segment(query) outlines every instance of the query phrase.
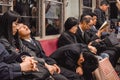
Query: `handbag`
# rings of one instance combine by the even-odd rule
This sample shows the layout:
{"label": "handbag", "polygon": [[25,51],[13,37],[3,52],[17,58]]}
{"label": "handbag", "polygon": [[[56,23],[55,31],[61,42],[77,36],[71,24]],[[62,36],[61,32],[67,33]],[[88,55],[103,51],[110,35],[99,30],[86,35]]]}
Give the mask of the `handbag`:
{"label": "handbag", "polygon": [[108,47],[113,47],[119,44],[119,42],[115,34],[116,33],[112,33],[103,40]]}
{"label": "handbag", "polygon": [[95,74],[96,80],[120,80],[120,79],[112,66],[108,58],[105,58],[100,61],[99,62],[99,66],[97,70],[96,69]]}

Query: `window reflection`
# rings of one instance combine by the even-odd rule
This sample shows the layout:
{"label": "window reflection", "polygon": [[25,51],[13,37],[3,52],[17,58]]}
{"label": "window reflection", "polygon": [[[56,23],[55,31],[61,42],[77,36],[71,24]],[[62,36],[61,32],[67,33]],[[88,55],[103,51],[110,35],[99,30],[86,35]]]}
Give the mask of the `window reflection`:
{"label": "window reflection", "polygon": [[87,8],[83,8],[83,13],[87,13],[92,12],[92,9]]}
{"label": "window reflection", "polygon": [[14,11],[18,12],[22,17],[23,22],[28,25],[31,30],[33,36],[37,35],[36,34],[37,29],[35,28],[37,28],[36,25],[36,20],[38,15],[37,12],[38,11],[37,8],[38,10],[37,6],[37,2],[36,1],[38,0],[13,0],[13,7]]}
{"label": "window reflection", "polygon": [[83,5],[88,7],[92,7],[92,0],[83,0]]}
{"label": "window reflection", "polygon": [[60,5],[59,0],[54,0],[50,1],[46,1],[46,10],[45,11],[46,15],[45,13],[46,21],[45,26],[46,24],[45,28],[46,26],[46,35],[53,35],[61,33],[60,32],[61,25],[60,27],[61,23],[60,25],[60,20],[61,14],[60,16],[61,12],[61,3]]}

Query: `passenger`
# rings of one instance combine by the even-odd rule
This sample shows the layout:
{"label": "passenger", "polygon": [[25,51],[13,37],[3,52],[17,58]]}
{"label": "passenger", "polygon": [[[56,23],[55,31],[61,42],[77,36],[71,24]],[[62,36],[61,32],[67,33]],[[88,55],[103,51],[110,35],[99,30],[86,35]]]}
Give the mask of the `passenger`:
{"label": "passenger", "polygon": [[[91,74],[98,66],[98,61],[96,57],[89,51],[87,46],[83,44],[75,43],[74,44],[70,44],[65,46],[63,46],[59,48],[51,55],[49,56],[56,60],[58,64],[62,67],[66,69],[66,72],[62,73],[65,75],[69,75],[67,76],[71,77],[72,80],[83,80],[82,78],[84,75],[84,80],[92,80],[93,78],[92,79],[92,74]],[[71,72],[67,71],[69,70],[73,72]]]}
{"label": "passenger", "polygon": [[65,31],[61,34],[58,40],[57,46],[59,47],[64,46],[68,44],[77,43],[77,42],[76,38],[74,34],[76,33],[78,24],[79,24],[78,19],[77,19],[73,17],[69,17],[69,19],[68,17],[64,24]]}
{"label": "passenger", "polygon": [[98,17],[96,27],[98,30],[102,24],[103,24],[106,19],[107,21],[105,13],[108,9],[109,7],[109,2],[105,0],[102,0],[100,3],[100,5],[98,9],[97,7],[94,11],[97,15],[97,19]]}
{"label": "passenger", "polygon": [[[37,68],[33,67],[34,65],[35,67],[37,62],[31,58],[29,57],[30,58],[25,58],[25,60],[23,62],[19,63],[15,61],[16,60],[12,58],[13,55],[8,53],[8,52],[2,44],[0,42],[0,78],[3,80],[18,80],[22,79],[20,80],[24,79],[24,73],[32,71],[37,71]],[[13,54],[17,56],[15,57],[19,57],[15,54]]]}
{"label": "passenger", "polygon": [[53,59],[46,56],[41,46],[40,42],[31,37],[30,32],[31,34],[31,32],[27,25],[25,25],[21,23],[22,24],[18,24],[19,26],[18,32],[19,36],[22,41],[22,43],[28,47],[31,51],[35,52],[37,57],[39,58],[43,58],[45,61],[45,67],[47,67],[47,68],[55,80],[67,80],[65,77],[60,74],[61,70],[60,70],[59,66],[55,65],[57,64],[53,62],[55,62]]}
{"label": "passenger", "polygon": [[[21,41],[17,38],[18,36],[16,38],[17,33],[16,33],[18,28],[19,28],[20,21],[19,17],[20,19],[20,15],[17,13],[13,11],[9,11],[5,12],[1,19],[0,27],[1,25],[0,34],[0,42],[4,45],[8,52],[12,55],[11,58],[10,57],[8,61],[12,59],[19,63],[20,62],[25,61],[23,60],[27,60],[25,59],[30,57],[28,56],[30,56],[34,57],[33,62],[35,62],[35,59],[38,63],[37,64],[33,63],[35,64],[34,68],[35,66],[35,71],[37,67],[37,71],[31,72],[29,72],[25,73],[23,78],[31,80],[36,79],[34,80],[39,79],[45,80],[47,77],[47,80],[50,76],[50,72],[48,71],[48,67],[50,67],[51,72],[53,71],[54,73],[54,69],[53,66],[51,70],[51,66],[47,65],[47,67],[45,67],[45,64],[43,59],[41,58],[36,57],[36,53],[35,53],[28,48],[20,42]],[[55,61],[52,62],[55,63]],[[17,54],[17,58],[16,56]],[[62,80],[64,80],[63,78]]]}

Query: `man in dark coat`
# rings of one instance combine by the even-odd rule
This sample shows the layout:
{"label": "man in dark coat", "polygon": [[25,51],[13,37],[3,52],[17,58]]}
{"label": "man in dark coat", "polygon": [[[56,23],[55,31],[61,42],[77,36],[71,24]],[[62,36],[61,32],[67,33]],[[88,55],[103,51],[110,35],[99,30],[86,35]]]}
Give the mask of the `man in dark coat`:
{"label": "man in dark coat", "polygon": [[97,15],[98,19],[97,20],[96,28],[99,29],[106,19],[106,17],[105,13],[108,9],[109,7],[109,3],[106,1],[104,0],[100,2],[100,7],[95,9],[94,11]]}
{"label": "man in dark coat", "polygon": [[39,41],[38,41],[33,38],[31,38],[30,32],[31,32],[29,28],[27,28],[29,27],[25,25],[21,23],[20,25],[19,23],[19,27],[18,32],[19,36],[21,39],[23,44],[32,51],[34,52],[37,58],[41,58],[46,61],[44,61],[45,66],[43,67],[46,67],[55,80],[67,80],[67,78],[66,78],[62,75],[60,73],[61,70],[60,69],[56,64],[55,60],[53,60],[53,59],[46,56],[41,46]]}
{"label": "man in dark coat", "polygon": [[[98,62],[96,57],[90,52],[87,46],[83,44],[75,43],[76,44],[72,44],[64,46],[59,48],[54,52],[53,53],[50,57],[51,57],[57,61],[57,62],[60,66],[65,68],[75,73],[71,73],[72,74],[80,77],[79,78],[78,80],[82,80],[80,78],[83,76],[78,73],[77,72],[77,68],[81,66],[82,66],[83,71],[83,75],[85,79],[85,80],[89,80],[87,79],[91,80],[92,79],[91,74],[91,72],[95,70],[98,66]],[[84,62],[83,60],[80,64],[78,61],[80,60],[81,61],[81,53],[83,56]],[[63,74],[67,75],[64,73],[63,73]],[[69,75],[70,76],[70,72]]]}

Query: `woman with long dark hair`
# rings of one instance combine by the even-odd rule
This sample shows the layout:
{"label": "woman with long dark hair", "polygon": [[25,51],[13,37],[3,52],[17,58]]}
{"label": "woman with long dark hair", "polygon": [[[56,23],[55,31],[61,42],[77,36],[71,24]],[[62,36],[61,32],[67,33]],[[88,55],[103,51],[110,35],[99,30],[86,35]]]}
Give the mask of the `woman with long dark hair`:
{"label": "woman with long dark hair", "polygon": [[16,48],[14,48],[14,46],[13,39],[14,39],[12,35],[14,35],[16,32],[17,27],[16,27],[19,20],[19,15],[15,12],[11,11],[7,11],[6,14],[5,12],[1,18],[0,25],[1,30],[0,28],[0,75],[1,73],[0,78],[3,80],[15,80],[13,79],[17,80],[18,78],[20,79],[24,78],[23,73],[26,72],[35,71],[38,69],[36,68],[35,68],[37,61],[35,61],[32,57],[28,57],[24,58],[25,59],[21,62],[17,62],[16,60],[19,56],[20,54],[18,49]]}

